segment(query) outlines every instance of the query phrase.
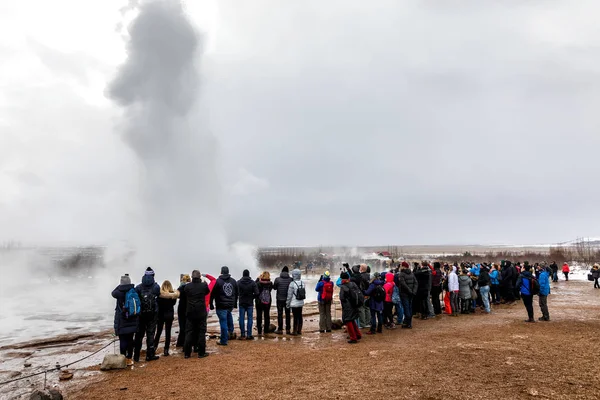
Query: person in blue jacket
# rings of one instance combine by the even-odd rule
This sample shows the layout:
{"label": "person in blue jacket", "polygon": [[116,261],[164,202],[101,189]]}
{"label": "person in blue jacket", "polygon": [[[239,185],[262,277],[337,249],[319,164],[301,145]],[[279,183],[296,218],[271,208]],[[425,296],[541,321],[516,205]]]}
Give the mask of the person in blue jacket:
{"label": "person in blue jacket", "polygon": [[492,303],[496,305],[500,304],[501,299],[500,296],[500,276],[499,269],[498,265],[494,264],[489,274],[490,280],[490,292],[492,299]]}
{"label": "person in blue jacket", "polygon": [[383,321],[383,317],[384,301],[376,301],[373,293],[378,285],[379,286],[383,287],[385,282],[381,279],[379,272],[375,272],[374,277],[368,288],[364,293],[365,296],[369,296],[369,305],[371,317],[371,324],[370,331],[366,333],[370,335],[377,333],[382,333]]}
{"label": "person in blue jacket", "polygon": [[550,276],[548,271],[543,267],[539,276],[539,283],[540,287],[539,294],[539,305],[543,316],[538,319],[541,321],[550,321],[550,319],[547,302],[547,298],[550,293]]}
{"label": "person in blue jacket", "polygon": [[112,297],[116,299],[116,304],[114,320],[114,327],[115,335],[119,336],[120,346],[120,353],[126,357],[128,367],[129,366],[133,365],[134,336],[138,329],[138,315],[125,316],[123,309],[126,299],[127,292],[134,287],[128,274],[126,274],[120,278],[120,285],[115,288],[112,293]]}
{"label": "person in blue jacket", "polygon": [[524,304],[528,314],[528,320],[525,320],[525,322],[535,322],[534,316],[533,303],[533,282],[532,282],[534,278],[531,272],[531,267],[527,262],[524,266],[524,270],[519,276],[516,285],[516,289],[519,290]]}

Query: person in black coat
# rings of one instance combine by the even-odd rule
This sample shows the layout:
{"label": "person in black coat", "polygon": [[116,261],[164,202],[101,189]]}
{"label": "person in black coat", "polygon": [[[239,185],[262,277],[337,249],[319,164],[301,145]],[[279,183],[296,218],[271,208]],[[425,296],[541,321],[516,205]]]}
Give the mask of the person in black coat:
{"label": "person in black coat", "polygon": [[198,351],[198,358],[203,358],[209,355],[206,351],[206,335],[207,321],[206,296],[210,296],[210,291],[208,285],[201,280],[201,273],[197,270],[192,271],[192,282],[185,285],[184,290],[187,301],[186,308],[186,337],[184,347],[184,358],[190,358],[194,346]]}
{"label": "person in black coat", "polygon": [[500,285],[501,296],[503,299],[503,303],[514,303],[514,283],[513,285],[514,271],[512,265],[510,261],[503,261],[503,265],[502,265]]}
{"label": "person in black coat", "polygon": [[156,347],[158,347],[159,342],[164,326],[165,330],[165,341],[163,356],[169,356],[169,350],[171,339],[171,332],[174,319],[174,309],[179,293],[174,291],[171,283],[166,279],[161,286],[160,296],[157,300],[158,304],[158,310],[157,329],[154,342]]}
{"label": "person in black coat", "polygon": [[418,288],[416,297],[415,301],[416,307],[413,313],[420,312],[421,316],[421,319],[427,319],[429,314],[429,298],[432,281],[432,275],[431,271],[426,262],[423,262],[421,266],[415,269],[414,274],[417,280],[418,284]]}
{"label": "person in black coat", "polygon": [[[258,294],[258,290],[257,283],[250,278],[249,270],[245,269],[242,277],[237,283],[239,298],[239,308],[238,306],[239,314],[240,340],[247,339],[252,340],[253,314],[254,301]],[[263,333],[259,327],[258,331],[259,335]]]}
{"label": "person in black coat", "polygon": [[443,274],[441,270],[441,266],[440,262],[434,262],[434,268],[432,272],[431,295],[431,299],[434,310],[435,315],[440,315],[442,312],[441,307],[440,296],[442,292],[442,284]]}
{"label": "person in black coat", "polygon": [[260,336],[263,332],[263,322],[264,324],[264,333],[266,334],[270,332],[270,311],[272,300],[271,292],[273,288],[273,284],[270,279],[270,274],[268,271],[264,271],[256,280],[258,292],[256,299],[257,321],[257,331]]}
{"label": "person in black coat", "polygon": [[221,274],[217,280],[215,285],[210,293],[210,309],[216,309],[216,313],[218,317],[220,326],[220,339],[216,345],[226,346],[229,339],[235,338],[232,310],[238,306],[238,288],[236,280],[231,277],[228,266],[221,267]]}
{"label": "person in black coat", "polygon": [[134,361],[139,362],[140,355],[144,337],[146,337],[146,361],[153,361],[159,358],[155,353],[156,345],[154,342],[154,338],[156,331],[158,312],[158,307],[157,300],[160,295],[160,288],[155,281],[155,275],[153,269],[148,266],[142,279],[142,283],[136,286],[135,290],[140,298],[141,307],[141,311],[139,319],[139,328],[135,336]]}
{"label": "person in black coat", "polygon": [[350,291],[360,291],[359,287],[351,280],[349,275],[346,271],[341,274],[340,300],[342,307],[342,321],[346,326],[349,337],[348,343],[354,344],[355,343],[362,338],[361,333],[356,322],[359,315],[358,307],[356,307],[352,304]]}
{"label": "person in black coat", "polygon": [[285,312],[285,326],[286,334],[291,334],[290,326],[291,318],[290,309],[286,307],[287,298],[289,286],[293,280],[293,278],[289,274],[288,266],[284,266],[280,275],[280,276],[275,279],[273,287],[276,292],[276,302],[278,317],[278,327],[275,333],[278,334],[283,334],[283,317]]}
{"label": "person in black coat", "polygon": [[179,294],[179,300],[177,310],[178,321],[179,327],[179,332],[176,344],[176,347],[183,347],[185,342],[186,330],[186,317],[187,299],[185,293],[184,288],[187,283],[191,282],[191,278],[189,274],[184,274],[181,278],[181,282],[179,288],[176,290]]}
{"label": "person in black coat", "polygon": [[125,355],[128,365],[132,365],[132,360],[134,345],[134,335],[138,329],[138,315],[127,316],[123,311],[124,304],[126,299],[126,295],[129,290],[134,288],[134,286],[131,282],[129,275],[126,274],[120,278],[120,285],[115,288],[112,292],[112,297],[116,299],[116,303],[114,319],[114,325],[115,335],[119,336],[120,346],[120,354]]}

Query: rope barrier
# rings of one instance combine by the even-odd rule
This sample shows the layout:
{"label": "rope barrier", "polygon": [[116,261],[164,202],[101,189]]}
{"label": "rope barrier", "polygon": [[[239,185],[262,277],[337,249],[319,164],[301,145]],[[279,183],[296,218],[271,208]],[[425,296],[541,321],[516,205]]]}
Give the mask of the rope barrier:
{"label": "rope barrier", "polygon": [[58,362],[55,367],[51,369],[44,370],[33,374],[22,377],[12,379],[4,382],[0,382],[0,386],[11,383],[26,379],[50,372],[58,371],[62,368],[65,368],[82,361],[98,353],[117,341],[119,339],[114,339],[106,345],[94,352],[78,360],[65,364],[61,366]]}

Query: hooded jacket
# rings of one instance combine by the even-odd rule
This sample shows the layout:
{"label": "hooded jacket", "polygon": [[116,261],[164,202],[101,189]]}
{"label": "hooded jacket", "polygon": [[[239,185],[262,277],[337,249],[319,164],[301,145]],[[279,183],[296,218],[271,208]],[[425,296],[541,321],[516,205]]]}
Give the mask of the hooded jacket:
{"label": "hooded jacket", "polygon": [[116,335],[120,335],[136,333],[138,328],[138,315],[130,316],[130,318],[126,318],[122,311],[126,298],[126,294],[130,289],[134,288],[134,284],[124,284],[116,287],[112,292],[112,297],[116,299],[116,303],[114,319],[114,330]]}
{"label": "hooded jacket", "polygon": [[199,320],[207,317],[206,302],[206,298],[209,297],[210,291],[208,285],[199,278],[193,278],[191,283],[187,283],[184,287],[184,292],[187,300],[185,314],[187,319],[194,320]]}
{"label": "hooded jacket", "polygon": [[431,287],[437,287],[441,286],[443,277],[443,274],[440,267],[434,269],[432,272],[432,277],[431,275],[432,282]]}
{"label": "hooded jacket", "polygon": [[[257,277],[256,282],[258,290],[258,294],[256,300],[256,307],[263,307],[270,308],[272,301],[272,297],[270,292],[273,290],[273,282],[270,280],[262,280],[258,278]],[[271,299],[271,303],[270,301],[268,305],[267,304],[263,304],[259,298],[261,293],[266,290],[269,292],[269,296]]]}
{"label": "hooded jacket", "polygon": [[532,279],[534,279],[530,271],[523,271],[520,275],[517,281],[516,287],[520,292],[521,294],[526,296],[528,295],[532,295]]}
{"label": "hooded jacket", "polygon": [[400,276],[399,280],[400,284],[400,288],[399,288],[401,296],[412,296],[416,295],[418,288],[418,282],[411,270],[409,268],[405,268],[400,272]]}
{"label": "hooded jacket", "polygon": [[570,271],[569,265],[566,262],[564,265],[563,263],[562,272],[565,273],[569,273]]}
{"label": "hooded jacket", "polygon": [[160,296],[157,300],[158,306],[158,316],[159,320],[174,320],[174,307],[177,301],[178,292],[165,292],[161,290]]}
{"label": "hooded jacket", "polygon": [[593,279],[597,279],[600,278],[600,269],[598,268],[593,267],[590,271],[591,274]]}
{"label": "hooded jacket", "polygon": [[135,289],[141,301],[143,295],[149,293],[155,296],[156,300],[154,301],[156,302],[153,315],[156,316],[158,312],[158,298],[160,295],[160,287],[155,281],[154,275],[146,274],[142,277],[142,283],[137,285]]}
{"label": "hooded jacket", "polygon": [[499,285],[500,281],[499,282],[500,275],[498,270],[494,269],[489,272],[490,281],[491,285]]}
{"label": "hooded jacket", "polygon": [[[365,296],[369,296],[369,308],[375,311],[382,312],[384,307],[384,301],[379,302],[375,301],[374,297],[372,295],[374,291],[377,286],[382,286],[386,283],[379,279],[375,279],[370,284],[368,288],[364,293]],[[386,295],[387,298],[387,292]]]}
{"label": "hooded jacket", "polygon": [[304,303],[304,300],[297,300],[297,289],[303,287],[306,289],[304,282],[301,279],[301,271],[298,269],[293,269],[292,274],[293,282],[289,284],[288,292],[286,302],[286,308],[294,308],[303,307]]}
{"label": "hooded jacket", "polygon": [[479,287],[489,286],[490,284],[490,275],[486,267],[481,267],[479,274],[479,276],[478,283]]}
{"label": "hooded jacket", "polygon": [[423,266],[416,270],[415,275],[417,279],[418,283],[418,292],[424,294],[429,293],[431,289],[432,281],[432,277],[430,268],[426,266]]}
{"label": "hooded jacket", "polygon": [[500,283],[501,286],[507,289],[512,289],[513,287],[514,272],[513,267],[509,265],[505,265],[501,272],[501,276]]}
{"label": "hooded jacket", "polygon": [[248,276],[244,276],[237,282],[239,301],[239,307],[252,307],[254,304],[254,299],[258,297],[259,292],[258,288],[257,283]]}
{"label": "hooded jacket", "polygon": [[276,290],[276,301],[287,301],[288,293],[289,286],[293,279],[287,271],[282,271],[279,277],[276,278],[273,285],[273,289]]}
{"label": "hooded jacket", "polygon": [[457,267],[456,266],[452,266],[452,270],[449,275],[448,278],[448,290],[451,292],[455,292],[460,290],[459,282],[458,280],[458,276],[456,272],[457,271]]}
{"label": "hooded jacket", "polygon": [[358,308],[354,308],[351,303],[350,294],[350,290],[360,290],[357,285],[353,282],[349,280],[343,280],[340,289],[340,300],[342,307],[342,322],[345,323],[358,319],[359,315]]}
{"label": "hooded jacket", "polygon": [[236,281],[231,277],[229,273],[224,273],[219,276],[210,294],[210,303],[218,310],[231,310],[237,307],[238,299],[238,287]]}
{"label": "hooded jacket", "polygon": [[393,274],[389,273],[385,276],[386,283],[382,286],[385,290],[386,294],[385,298],[385,302],[391,303],[392,301],[392,296],[395,285],[394,282],[394,278]]}
{"label": "hooded jacket", "polygon": [[322,302],[321,298],[323,290],[324,285],[326,282],[329,283],[331,282],[331,278],[329,276],[325,276],[324,278],[317,283],[315,290],[318,294],[317,296],[317,300],[320,304]]}
{"label": "hooded jacket", "polygon": [[470,277],[466,275],[460,275],[459,277],[458,275],[459,291],[459,295],[461,299],[471,299],[471,290],[473,286],[473,285],[472,281]]}
{"label": "hooded jacket", "polygon": [[549,273],[545,270],[544,270],[540,273],[538,281],[540,286],[539,296],[548,296],[550,293],[550,277]]}

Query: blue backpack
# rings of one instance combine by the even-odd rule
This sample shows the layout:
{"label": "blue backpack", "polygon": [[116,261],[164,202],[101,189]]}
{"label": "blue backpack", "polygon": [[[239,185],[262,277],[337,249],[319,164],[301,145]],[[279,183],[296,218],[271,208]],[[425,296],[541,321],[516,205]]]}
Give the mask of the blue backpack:
{"label": "blue backpack", "polygon": [[401,303],[400,295],[398,286],[394,286],[393,292],[392,295],[392,302],[393,304],[397,304]]}
{"label": "blue backpack", "polygon": [[141,310],[140,299],[135,289],[131,288],[126,294],[124,304],[122,309],[125,316],[125,318],[130,318],[138,315]]}

